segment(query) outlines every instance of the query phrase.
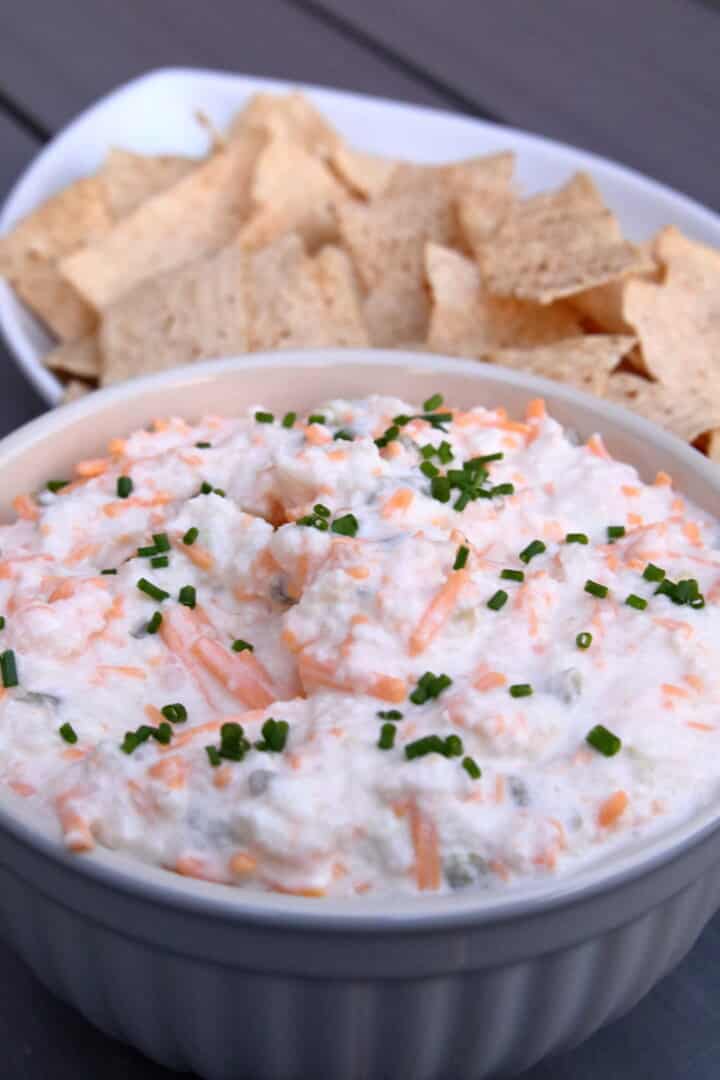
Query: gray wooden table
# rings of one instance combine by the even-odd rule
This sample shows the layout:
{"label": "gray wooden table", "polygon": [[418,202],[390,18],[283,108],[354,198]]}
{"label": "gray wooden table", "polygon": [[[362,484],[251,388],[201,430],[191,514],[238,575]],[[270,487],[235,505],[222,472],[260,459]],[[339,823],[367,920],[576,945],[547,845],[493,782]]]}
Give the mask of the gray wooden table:
{"label": "gray wooden table", "polygon": [[[1,0],[0,5],[0,198],[46,140],[99,94],[152,67],[191,64],[315,82],[459,110],[550,135],[623,161],[718,209],[720,205],[720,0],[395,0],[136,0]],[[718,1080],[720,1067],[720,916],[708,927],[690,956],[629,1015],[569,1054],[531,1070],[528,1080]],[[101,1035],[43,990],[9,949],[0,944],[0,1034],[3,1080],[83,1080],[87,1078],[153,1080],[172,1075]],[[1,348],[0,436],[39,413],[45,407]]]}

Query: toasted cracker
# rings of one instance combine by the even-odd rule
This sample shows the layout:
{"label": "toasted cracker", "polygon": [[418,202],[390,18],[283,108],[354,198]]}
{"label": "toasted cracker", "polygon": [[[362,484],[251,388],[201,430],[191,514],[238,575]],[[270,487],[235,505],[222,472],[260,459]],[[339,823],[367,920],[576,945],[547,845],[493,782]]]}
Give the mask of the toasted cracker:
{"label": "toasted cracker", "polygon": [[141,283],[105,311],[101,324],[99,339],[103,362],[102,383],[106,385],[144,373],[161,371],[192,362],[247,351],[249,344],[248,311],[246,300],[247,257],[234,245]]}
{"label": "toasted cracker", "polygon": [[11,232],[0,238],[0,275],[7,278],[26,305],[62,340],[73,340],[91,331],[95,323],[95,315],[72,286],[61,277],[57,269],[57,260],[103,234],[111,226],[111,217],[103,184],[95,176],[79,180],[52,197],[18,223]]}
{"label": "toasted cracker", "polygon": [[252,174],[263,137],[257,132],[249,131],[236,140],[224,151],[215,155],[168,189],[148,199],[97,241],[78,253],[61,261],[60,268],[66,279],[97,309],[103,309],[140,283],[206,254],[218,250],[233,240],[250,207],[250,190]]}
{"label": "toasted cracker", "polygon": [[396,160],[357,150],[341,142],[334,149],[329,156],[328,163],[337,177],[349,190],[352,194],[369,201],[377,198],[386,193],[399,166]]}
{"label": "toasted cracker", "polygon": [[644,260],[639,249],[622,238],[617,220],[606,206],[591,179],[580,172],[560,189],[532,197],[517,203],[496,229],[482,241],[476,253],[488,288],[496,294],[547,303],[624,276],[643,267]]}
{"label": "toasted cracker", "polygon": [[65,384],[61,404],[68,404],[90,394],[94,387],[78,379],[72,379]]}
{"label": "toasted cracker", "polygon": [[250,257],[250,284],[252,313],[251,348],[255,350],[271,349],[366,345],[368,340],[360,309],[360,299],[351,262],[345,252],[329,245],[313,258],[307,256],[298,234],[288,234],[269,247]]}
{"label": "toasted cracker", "polygon": [[460,356],[481,357],[488,349],[500,347],[529,347],[547,344],[581,334],[581,322],[570,306],[561,302],[545,306],[519,300],[492,296],[483,285],[480,271],[475,263],[458,252],[436,244],[427,244],[425,252],[425,267],[432,300],[432,308],[427,341],[431,350]]}
{"label": "toasted cracker", "polygon": [[720,394],[712,392],[711,386],[702,379],[688,379],[681,394],[672,386],[652,382],[640,375],[622,372],[612,375],[608,382],[607,399],[635,412],[688,442],[692,442],[702,435],[720,428]]}
{"label": "toasted cracker", "polygon": [[150,156],[121,149],[113,148],[109,152],[98,174],[105,186],[110,211],[115,221],[130,213],[148,198],[170,187],[198,166],[198,161],[189,157],[169,155]]}
{"label": "toasted cracker", "polygon": [[96,334],[94,333],[76,341],[64,343],[47,354],[43,359],[45,366],[52,370],[82,379],[94,380],[99,379],[101,372],[101,357]]}
{"label": "toasted cracker", "polygon": [[283,95],[262,92],[254,95],[243,110],[235,116],[229,130],[229,138],[234,139],[249,129],[254,129],[263,133],[266,137],[292,141],[314,155],[329,157],[341,140],[340,136],[306,96],[298,91]]}
{"label": "toasted cracker", "polygon": [[284,137],[276,137],[271,139],[258,158],[252,189],[253,212],[238,234],[238,242],[248,250],[257,250],[270,244],[286,233],[297,232],[312,251],[338,238],[336,208],[348,198],[347,191],[335,178],[325,163],[298,144]]}
{"label": "toasted cracker", "polygon": [[660,280],[660,268],[654,257],[651,243],[644,243],[637,246],[644,259],[644,265],[629,276],[580,292],[572,296],[571,303],[590,323],[595,330],[607,333],[634,333],[633,329],[623,316],[623,310],[625,290],[629,282],[633,280],[656,281]]}
{"label": "toasted cracker", "polygon": [[635,343],[635,337],[623,335],[603,335],[597,334],[566,339],[549,345],[526,349],[502,349],[490,351],[482,357],[486,361],[554,380],[600,396],[605,394],[611,374]]}
{"label": "toasted cracker", "polygon": [[511,191],[515,159],[513,152],[501,152],[490,155],[485,155],[439,165],[402,162],[394,171],[390,181],[388,193],[394,194],[436,185],[458,197],[466,194],[489,191],[506,192]]}
{"label": "toasted cracker", "polygon": [[639,336],[644,366],[648,374],[669,386],[684,387],[689,378],[705,379],[720,385],[720,252],[685,238],[676,227],[668,227],[655,240],[655,255],[664,270],[664,280],[660,283],[638,280],[628,281],[623,298],[623,316]]}

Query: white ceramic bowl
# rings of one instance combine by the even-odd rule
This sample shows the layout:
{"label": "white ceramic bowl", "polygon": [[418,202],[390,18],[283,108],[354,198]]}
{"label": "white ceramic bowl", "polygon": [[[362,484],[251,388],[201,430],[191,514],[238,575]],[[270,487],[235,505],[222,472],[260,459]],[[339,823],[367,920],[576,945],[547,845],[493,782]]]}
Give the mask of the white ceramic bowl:
{"label": "white ceramic bowl", "polygon": [[[82,857],[65,852],[57,827],[36,819],[22,799],[0,795],[0,915],[3,930],[44,983],[106,1032],[132,1043],[158,1062],[215,1080],[246,1076],[258,1080],[378,1080],[382,1077],[421,1080],[469,1080],[524,1069],[545,1055],[578,1042],[629,1008],[685,954],[720,903],[720,828],[715,805],[651,841],[556,882],[509,890],[489,899],[476,895],[331,901],[238,892],[227,886],[192,881],[103,849]],[[110,434],[122,434],[161,413],[197,417],[205,411],[234,412],[259,401],[276,411],[307,409],[327,397],[386,392],[419,401],[439,388],[456,405],[501,404],[520,412],[531,397],[543,394],[554,416],[586,436],[600,429],[613,455],[634,462],[647,480],[662,468],[699,504],[716,509],[720,499],[720,475],[701,455],[637,417],[557,384],[465,361],[399,353],[329,351],[262,355],[197,365],[109,389],[37,419],[0,443],[3,486],[0,513],[7,518],[14,494],[33,489],[77,460],[102,451]]]}
{"label": "white ceramic bowl", "polygon": [[[529,193],[559,185],[578,169],[590,171],[630,239],[642,240],[671,222],[695,239],[720,247],[720,218],[694,201],[630,169],[593,154],[542,137],[443,111],[312,86],[300,86],[347,138],[357,146],[378,153],[422,161],[444,161],[511,148],[517,155],[517,175],[522,190]],[[119,146],[148,154],[169,153],[200,155],[207,149],[207,134],[192,119],[198,107],[222,130],[252,94],[261,90],[282,92],[295,88],[286,82],[197,69],[166,69],[148,73],[99,100],[52,139],[18,180],[0,211],[0,234],[11,228],[15,222],[63,186],[98,169],[109,148]],[[49,404],[58,404],[62,395],[61,383],[40,361],[52,344],[49,336],[4,282],[0,281],[0,330],[20,367]]]}

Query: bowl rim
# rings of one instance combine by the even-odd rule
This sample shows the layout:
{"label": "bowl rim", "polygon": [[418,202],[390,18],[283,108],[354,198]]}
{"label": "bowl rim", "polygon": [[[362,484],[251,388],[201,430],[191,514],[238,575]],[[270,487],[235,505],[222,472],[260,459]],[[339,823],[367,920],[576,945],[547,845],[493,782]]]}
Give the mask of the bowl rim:
{"label": "bowl rim", "polygon": [[[0,793],[0,828],[53,862],[127,895],[141,895],[177,909],[248,923],[308,929],[337,929],[346,932],[429,929],[437,926],[486,925],[546,913],[612,891],[670,863],[701,844],[720,827],[720,805],[711,801],[691,816],[641,842],[595,860],[558,880],[514,886],[509,893],[429,896],[396,895],[377,898],[313,899],[239,890],[229,885],[196,881],[101,846],[80,857],[67,851],[60,840],[41,830],[36,813],[10,791]],[[324,349],[251,354],[209,361],[141,377],[104,389],[34,419],[0,441],[0,469],[79,419],[89,419],[96,413],[163,388],[199,385],[224,377],[241,376],[259,368],[294,369],[348,366],[395,367],[418,373],[457,373],[483,382],[509,386],[549,399],[551,414],[554,401],[577,406],[596,416],[599,424],[636,437],[671,454],[720,496],[720,469],[676,437],[624,409],[575,389],[546,379],[473,361],[413,352],[364,349]]]}

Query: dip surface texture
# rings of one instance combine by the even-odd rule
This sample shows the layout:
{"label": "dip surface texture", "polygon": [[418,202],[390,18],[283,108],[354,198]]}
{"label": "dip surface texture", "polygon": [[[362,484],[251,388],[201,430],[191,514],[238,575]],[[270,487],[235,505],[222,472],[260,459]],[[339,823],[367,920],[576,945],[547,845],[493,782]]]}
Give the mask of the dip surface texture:
{"label": "dip surface texture", "polygon": [[247,888],[313,896],[505,889],[518,882],[567,875],[610,851],[659,833],[717,796],[720,749],[720,537],[717,521],[688,503],[663,474],[647,485],[632,466],[611,460],[599,435],[580,445],[534,402],[521,422],[498,410],[457,411],[436,396],[420,406],[385,397],[325,403],[309,416],[272,416],[259,405],[237,419],[209,416],[194,425],[173,417],[109,444],[108,457],[79,463],[73,477],[51,479],[47,489],[16,499],[17,522],[0,528],[1,780],[57,818],[69,848],[82,852],[100,844],[179,873]]}

